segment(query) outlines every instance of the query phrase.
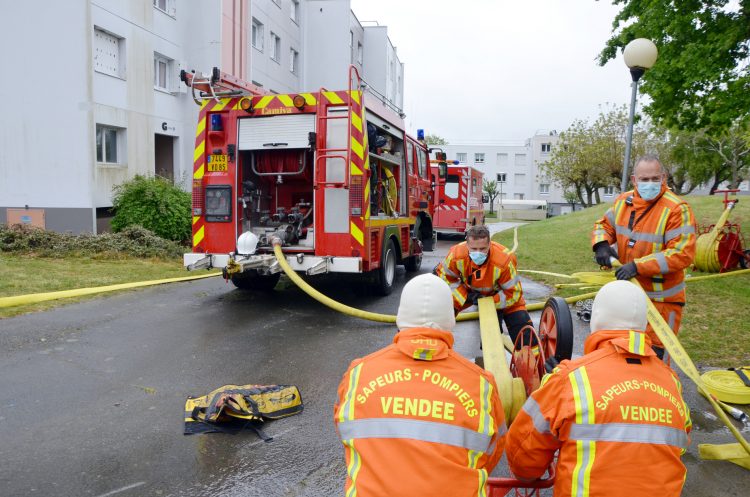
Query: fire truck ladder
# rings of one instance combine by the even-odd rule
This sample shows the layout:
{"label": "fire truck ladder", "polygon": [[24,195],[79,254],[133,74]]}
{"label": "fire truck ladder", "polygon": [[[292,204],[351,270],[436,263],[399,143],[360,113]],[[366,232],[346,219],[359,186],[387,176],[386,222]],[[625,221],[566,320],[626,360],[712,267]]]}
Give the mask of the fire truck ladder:
{"label": "fire truck ladder", "polygon": [[201,105],[203,100],[213,99],[218,102],[220,98],[228,98],[244,96],[257,96],[264,95],[263,90],[255,85],[242,80],[230,74],[222,72],[215,66],[209,76],[200,72],[187,72],[184,70],[180,70],[180,78],[192,91],[192,97],[197,104]]}
{"label": "fire truck ladder", "polygon": [[[323,125],[329,120],[342,119],[347,119],[347,125],[346,130],[347,136],[347,148],[321,148],[317,157],[315,166],[318,173],[318,179],[316,187],[331,188],[340,188],[349,189],[350,178],[349,167],[351,160],[351,137],[352,101],[353,81],[356,81],[355,91],[360,91],[362,86],[359,73],[355,66],[351,65],[349,69],[349,77],[348,94],[349,98],[346,115],[329,115],[323,111],[325,110],[323,103],[324,98],[324,92],[329,91],[322,87],[320,88],[316,114],[319,120],[318,125],[318,129],[323,129]],[[325,164],[327,159],[340,159],[344,161],[344,168],[343,181],[328,181],[327,177]]]}

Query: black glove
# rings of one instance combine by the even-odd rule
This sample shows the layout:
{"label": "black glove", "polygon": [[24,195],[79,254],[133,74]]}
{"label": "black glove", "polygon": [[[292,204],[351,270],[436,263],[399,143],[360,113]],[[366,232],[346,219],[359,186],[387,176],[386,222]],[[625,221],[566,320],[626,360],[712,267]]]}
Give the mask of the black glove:
{"label": "black glove", "polygon": [[481,293],[473,291],[470,291],[467,297],[467,302],[471,303],[473,305],[477,305],[478,298],[479,299],[483,297]]}
{"label": "black glove", "polygon": [[618,280],[630,280],[638,274],[636,265],[634,262],[630,262],[620,267],[616,270],[615,275]]}
{"label": "black glove", "polygon": [[611,262],[611,258],[615,256],[615,255],[607,241],[597,243],[594,247],[595,255],[596,262],[601,266],[608,267],[608,268],[612,266]]}

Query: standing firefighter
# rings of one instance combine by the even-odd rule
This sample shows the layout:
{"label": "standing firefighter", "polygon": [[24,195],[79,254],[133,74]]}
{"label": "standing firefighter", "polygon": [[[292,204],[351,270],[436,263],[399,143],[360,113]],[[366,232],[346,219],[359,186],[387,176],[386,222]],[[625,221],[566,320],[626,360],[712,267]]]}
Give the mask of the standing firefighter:
{"label": "standing firefighter", "polygon": [[604,286],[595,298],[591,321],[591,334],[584,343],[584,356],[572,361],[563,361],[526,402],[509,430],[506,449],[510,468],[518,478],[533,479],[541,477],[559,449],[554,496],[624,497],[654,495],[676,497],[680,495],[687,471],[680,458],[688,446],[691,424],[689,411],[681,395],[681,386],[676,374],[655,355],[646,333],[646,298],[641,290],[629,281],[613,281]]}
{"label": "standing firefighter", "polygon": [[[610,257],[616,257],[623,265],[616,270],[617,279],[636,278],[674,333],[678,334],[683,308],[686,301],[684,271],[694,260],[696,240],[695,220],[690,205],[669,190],[666,183],[666,174],[657,157],[647,154],[637,160],[631,179],[636,190],[621,194],[603,217],[595,223],[592,235],[592,244],[597,263],[606,267],[611,267]],[[660,358],[664,353],[663,346],[649,325],[647,332]]]}
{"label": "standing firefighter", "polygon": [[505,426],[504,413],[493,376],[462,357],[452,350],[455,319],[450,305],[451,297],[449,288],[434,275],[426,274],[414,278],[404,287],[397,316],[398,331],[391,345],[361,359],[354,360],[340,383],[334,419],[344,447],[347,471],[346,496],[429,496],[436,495],[469,496],[484,495],[487,478],[503,453]]}
{"label": "standing firefighter", "polygon": [[449,285],[452,291],[455,314],[475,304],[480,297],[493,296],[498,314],[498,321],[504,321],[511,337],[515,341],[519,332],[526,326],[532,326],[532,322],[525,306],[522,287],[516,269],[517,261],[515,255],[502,245],[491,240],[488,228],[482,225],[475,225],[466,230],[466,241],[452,247],[446,257],[435,269],[435,273]]}

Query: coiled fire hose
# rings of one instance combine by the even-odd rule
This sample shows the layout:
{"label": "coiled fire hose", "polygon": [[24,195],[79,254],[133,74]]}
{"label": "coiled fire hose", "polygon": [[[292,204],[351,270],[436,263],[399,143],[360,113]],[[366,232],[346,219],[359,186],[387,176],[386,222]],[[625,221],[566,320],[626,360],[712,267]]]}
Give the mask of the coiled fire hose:
{"label": "coiled fire hose", "polygon": [[730,201],[717,222],[709,233],[705,233],[699,236],[696,241],[696,253],[694,263],[696,268],[704,272],[719,272],[721,268],[718,254],[719,246],[718,237],[736,203]]}

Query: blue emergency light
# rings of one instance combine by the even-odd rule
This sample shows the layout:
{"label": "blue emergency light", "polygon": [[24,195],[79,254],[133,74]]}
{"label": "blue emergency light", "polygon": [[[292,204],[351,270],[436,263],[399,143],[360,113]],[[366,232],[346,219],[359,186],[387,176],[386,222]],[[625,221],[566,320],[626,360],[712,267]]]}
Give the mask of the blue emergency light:
{"label": "blue emergency light", "polygon": [[211,117],[211,131],[221,131],[223,130],[222,119],[221,114],[212,114]]}
{"label": "blue emergency light", "polygon": [[455,160],[451,162],[455,165],[459,165],[461,163],[457,160]]}
{"label": "blue emergency light", "polygon": [[425,140],[424,139],[424,129],[417,129],[417,139],[421,141]]}

